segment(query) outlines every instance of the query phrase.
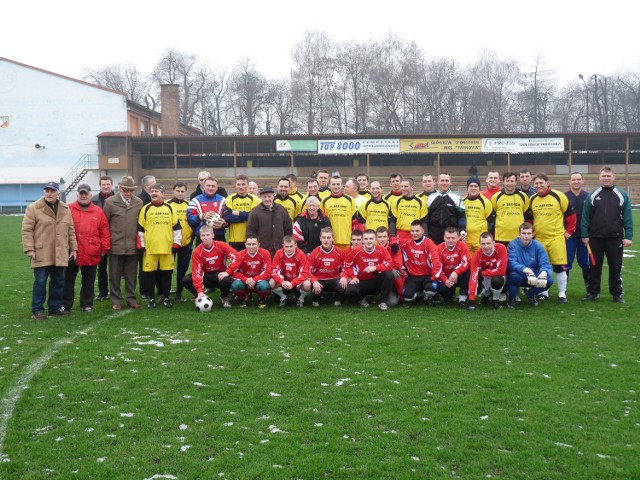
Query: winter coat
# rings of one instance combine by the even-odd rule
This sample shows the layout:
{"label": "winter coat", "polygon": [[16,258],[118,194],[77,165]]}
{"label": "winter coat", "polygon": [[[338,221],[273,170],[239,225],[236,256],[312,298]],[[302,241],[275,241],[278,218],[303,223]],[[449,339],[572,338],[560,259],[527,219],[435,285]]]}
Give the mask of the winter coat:
{"label": "winter coat", "polygon": [[133,195],[128,207],[119,193],[105,200],[104,211],[105,215],[109,223],[111,239],[111,247],[110,254],[117,255],[133,255],[137,253],[136,245],[137,237],[138,216],[143,205],[142,200]]}
{"label": "winter coat", "polygon": [[35,259],[31,259],[31,267],[34,268],[51,266],[64,267],[68,266],[70,252],[78,251],[73,221],[68,205],[59,200],[57,208],[57,216],[46,203],[43,197],[27,207],[22,226],[22,240],[24,252],[35,251]]}
{"label": "winter coat", "polygon": [[272,256],[282,247],[282,240],[285,235],[292,235],[293,231],[292,222],[290,217],[285,208],[278,204],[274,204],[271,210],[267,209],[262,203],[254,208],[250,212],[247,224],[247,237],[252,235],[257,236],[261,247],[269,251]]}
{"label": "winter coat", "polygon": [[99,264],[102,258],[102,255],[108,253],[111,247],[111,240],[108,222],[101,208],[91,203],[84,211],[77,201],[70,204],[69,207],[73,219],[78,248],[77,256],[75,264],[79,266],[94,266]]}

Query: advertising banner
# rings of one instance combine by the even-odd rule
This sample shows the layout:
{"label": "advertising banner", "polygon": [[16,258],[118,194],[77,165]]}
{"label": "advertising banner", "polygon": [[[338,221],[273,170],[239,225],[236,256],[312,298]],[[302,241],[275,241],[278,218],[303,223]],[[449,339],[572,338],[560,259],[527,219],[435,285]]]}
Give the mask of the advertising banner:
{"label": "advertising banner", "polygon": [[528,139],[524,138],[486,138],[482,140],[482,152],[489,153],[497,153],[501,152],[508,153],[521,153],[544,152],[564,152],[564,138],[559,137],[557,138],[532,138]]}
{"label": "advertising banner", "polygon": [[353,140],[318,140],[318,154],[330,154],[332,155],[341,154],[396,153],[400,153],[400,140],[396,139],[357,139]]}
{"label": "advertising banner", "polygon": [[316,152],[318,147],[316,140],[278,140],[276,143],[276,148],[278,152]]}
{"label": "advertising banner", "polygon": [[482,153],[482,139],[478,138],[430,138],[428,139],[403,139],[400,143],[400,149],[402,153]]}

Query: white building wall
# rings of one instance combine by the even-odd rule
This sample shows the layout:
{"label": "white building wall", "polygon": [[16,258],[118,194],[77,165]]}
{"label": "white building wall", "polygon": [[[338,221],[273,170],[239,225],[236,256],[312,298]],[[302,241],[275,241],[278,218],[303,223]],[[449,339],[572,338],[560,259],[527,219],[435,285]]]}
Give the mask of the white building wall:
{"label": "white building wall", "polygon": [[5,182],[14,180],[61,179],[85,154],[97,155],[97,135],[106,131],[124,131],[128,130],[126,96],[48,72],[0,59],[0,116],[9,116],[9,127],[0,129],[0,176]]}

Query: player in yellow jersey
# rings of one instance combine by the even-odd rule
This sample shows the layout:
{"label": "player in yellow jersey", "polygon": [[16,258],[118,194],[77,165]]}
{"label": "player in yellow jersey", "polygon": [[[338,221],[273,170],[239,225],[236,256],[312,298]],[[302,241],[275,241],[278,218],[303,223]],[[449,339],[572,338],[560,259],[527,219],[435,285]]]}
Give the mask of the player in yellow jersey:
{"label": "player in yellow jersey", "polygon": [[222,212],[223,218],[229,225],[229,232],[228,241],[230,246],[239,251],[245,248],[246,234],[246,227],[250,211],[255,207],[260,204],[260,198],[253,195],[248,192],[248,185],[249,181],[247,175],[237,175],[235,184],[236,193],[228,196],[225,200]]}
{"label": "player in yellow jersey", "polygon": [[285,176],[289,181],[289,195],[293,197],[300,205],[305,195],[298,191],[297,184],[297,176],[293,174],[289,174]]}
{"label": "player in yellow jersey", "polygon": [[390,174],[390,187],[391,191],[389,193],[385,194],[383,198],[387,201],[392,208],[399,199],[403,195],[401,187],[401,183],[403,178],[401,174],[395,172]]}
{"label": "player in yellow jersey", "polygon": [[530,197],[530,210],[534,222],[536,239],[542,244],[546,251],[553,269],[556,275],[556,283],[558,287],[558,300],[560,304],[566,304],[567,274],[567,258],[566,241],[576,230],[576,215],[566,195],[559,191],[550,189],[549,177],[543,173],[539,173],[534,178],[533,186],[537,192]]}
{"label": "player in yellow jersey", "polygon": [[391,236],[397,236],[399,244],[412,240],[410,232],[411,226],[414,221],[420,221],[426,227],[426,219],[428,211],[426,202],[414,195],[413,191],[414,183],[413,178],[406,178],[401,181],[401,190],[403,194],[395,203],[391,205],[390,230]]}
{"label": "player in yellow jersey", "polygon": [[177,272],[177,284],[175,300],[178,302],[182,301],[182,295],[183,287],[182,280],[188,270],[192,252],[193,231],[187,220],[187,215],[188,201],[185,201],[187,186],[184,182],[176,182],[173,186],[173,197],[166,202],[176,211],[182,230],[182,240],[181,245],[176,254]]}
{"label": "player in yellow jersey", "polygon": [[519,236],[519,226],[525,222],[525,213],[529,208],[529,197],[524,193],[516,190],[516,174],[512,172],[506,172],[503,176],[503,186],[502,190],[494,194],[491,199],[492,205],[496,215],[495,230],[495,241],[506,245],[512,240]]}
{"label": "player in yellow jersey", "polygon": [[276,195],[273,202],[283,206],[289,215],[292,221],[296,218],[299,213],[300,203],[293,197],[289,195],[290,181],[286,176],[279,179],[276,189]]}
{"label": "player in yellow jersey", "polygon": [[358,210],[359,221],[364,224],[366,229],[377,231],[379,227],[389,228],[389,219],[391,212],[391,208],[388,202],[383,199],[383,191],[379,181],[374,181],[370,183],[371,199],[363,203]]}
{"label": "player in yellow jersey", "polygon": [[178,216],[173,207],[164,202],[164,186],[156,183],[150,186],[151,203],[144,206],[139,213],[137,246],[139,250],[144,252],[141,279],[145,284],[150,295],[148,308],[155,308],[154,285],[158,282],[163,304],[167,308],[172,308],[169,296],[174,265],[174,252],[180,248],[182,241],[182,233]]}
{"label": "player in yellow jersey", "polygon": [[351,198],[343,193],[343,187],[341,177],[332,177],[330,185],[331,195],[323,200],[321,204],[321,209],[330,220],[334,233],[335,240],[334,245],[344,250],[349,247],[353,220],[356,215],[356,209],[355,204]]}
{"label": "player in yellow jersey", "polygon": [[489,219],[493,220],[493,207],[491,201],[485,197],[480,192],[480,180],[476,177],[470,177],[467,182],[467,195],[463,197],[462,201],[465,206],[466,218],[466,237],[465,241],[469,250],[471,257],[480,247],[480,235],[484,232],[490,230],[489,225]]}

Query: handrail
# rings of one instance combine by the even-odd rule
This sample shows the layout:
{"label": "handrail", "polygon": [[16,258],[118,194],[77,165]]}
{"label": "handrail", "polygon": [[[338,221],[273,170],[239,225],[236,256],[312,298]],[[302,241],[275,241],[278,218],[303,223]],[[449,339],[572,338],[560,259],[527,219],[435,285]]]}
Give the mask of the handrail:
{"label": "handrail", "polygon": [[72,189],[74,188],[73,181],[85,170],[90,170],[98,168],[98,154],[83,154],[73,167],[62,177],[64,185],[68,186]]}

